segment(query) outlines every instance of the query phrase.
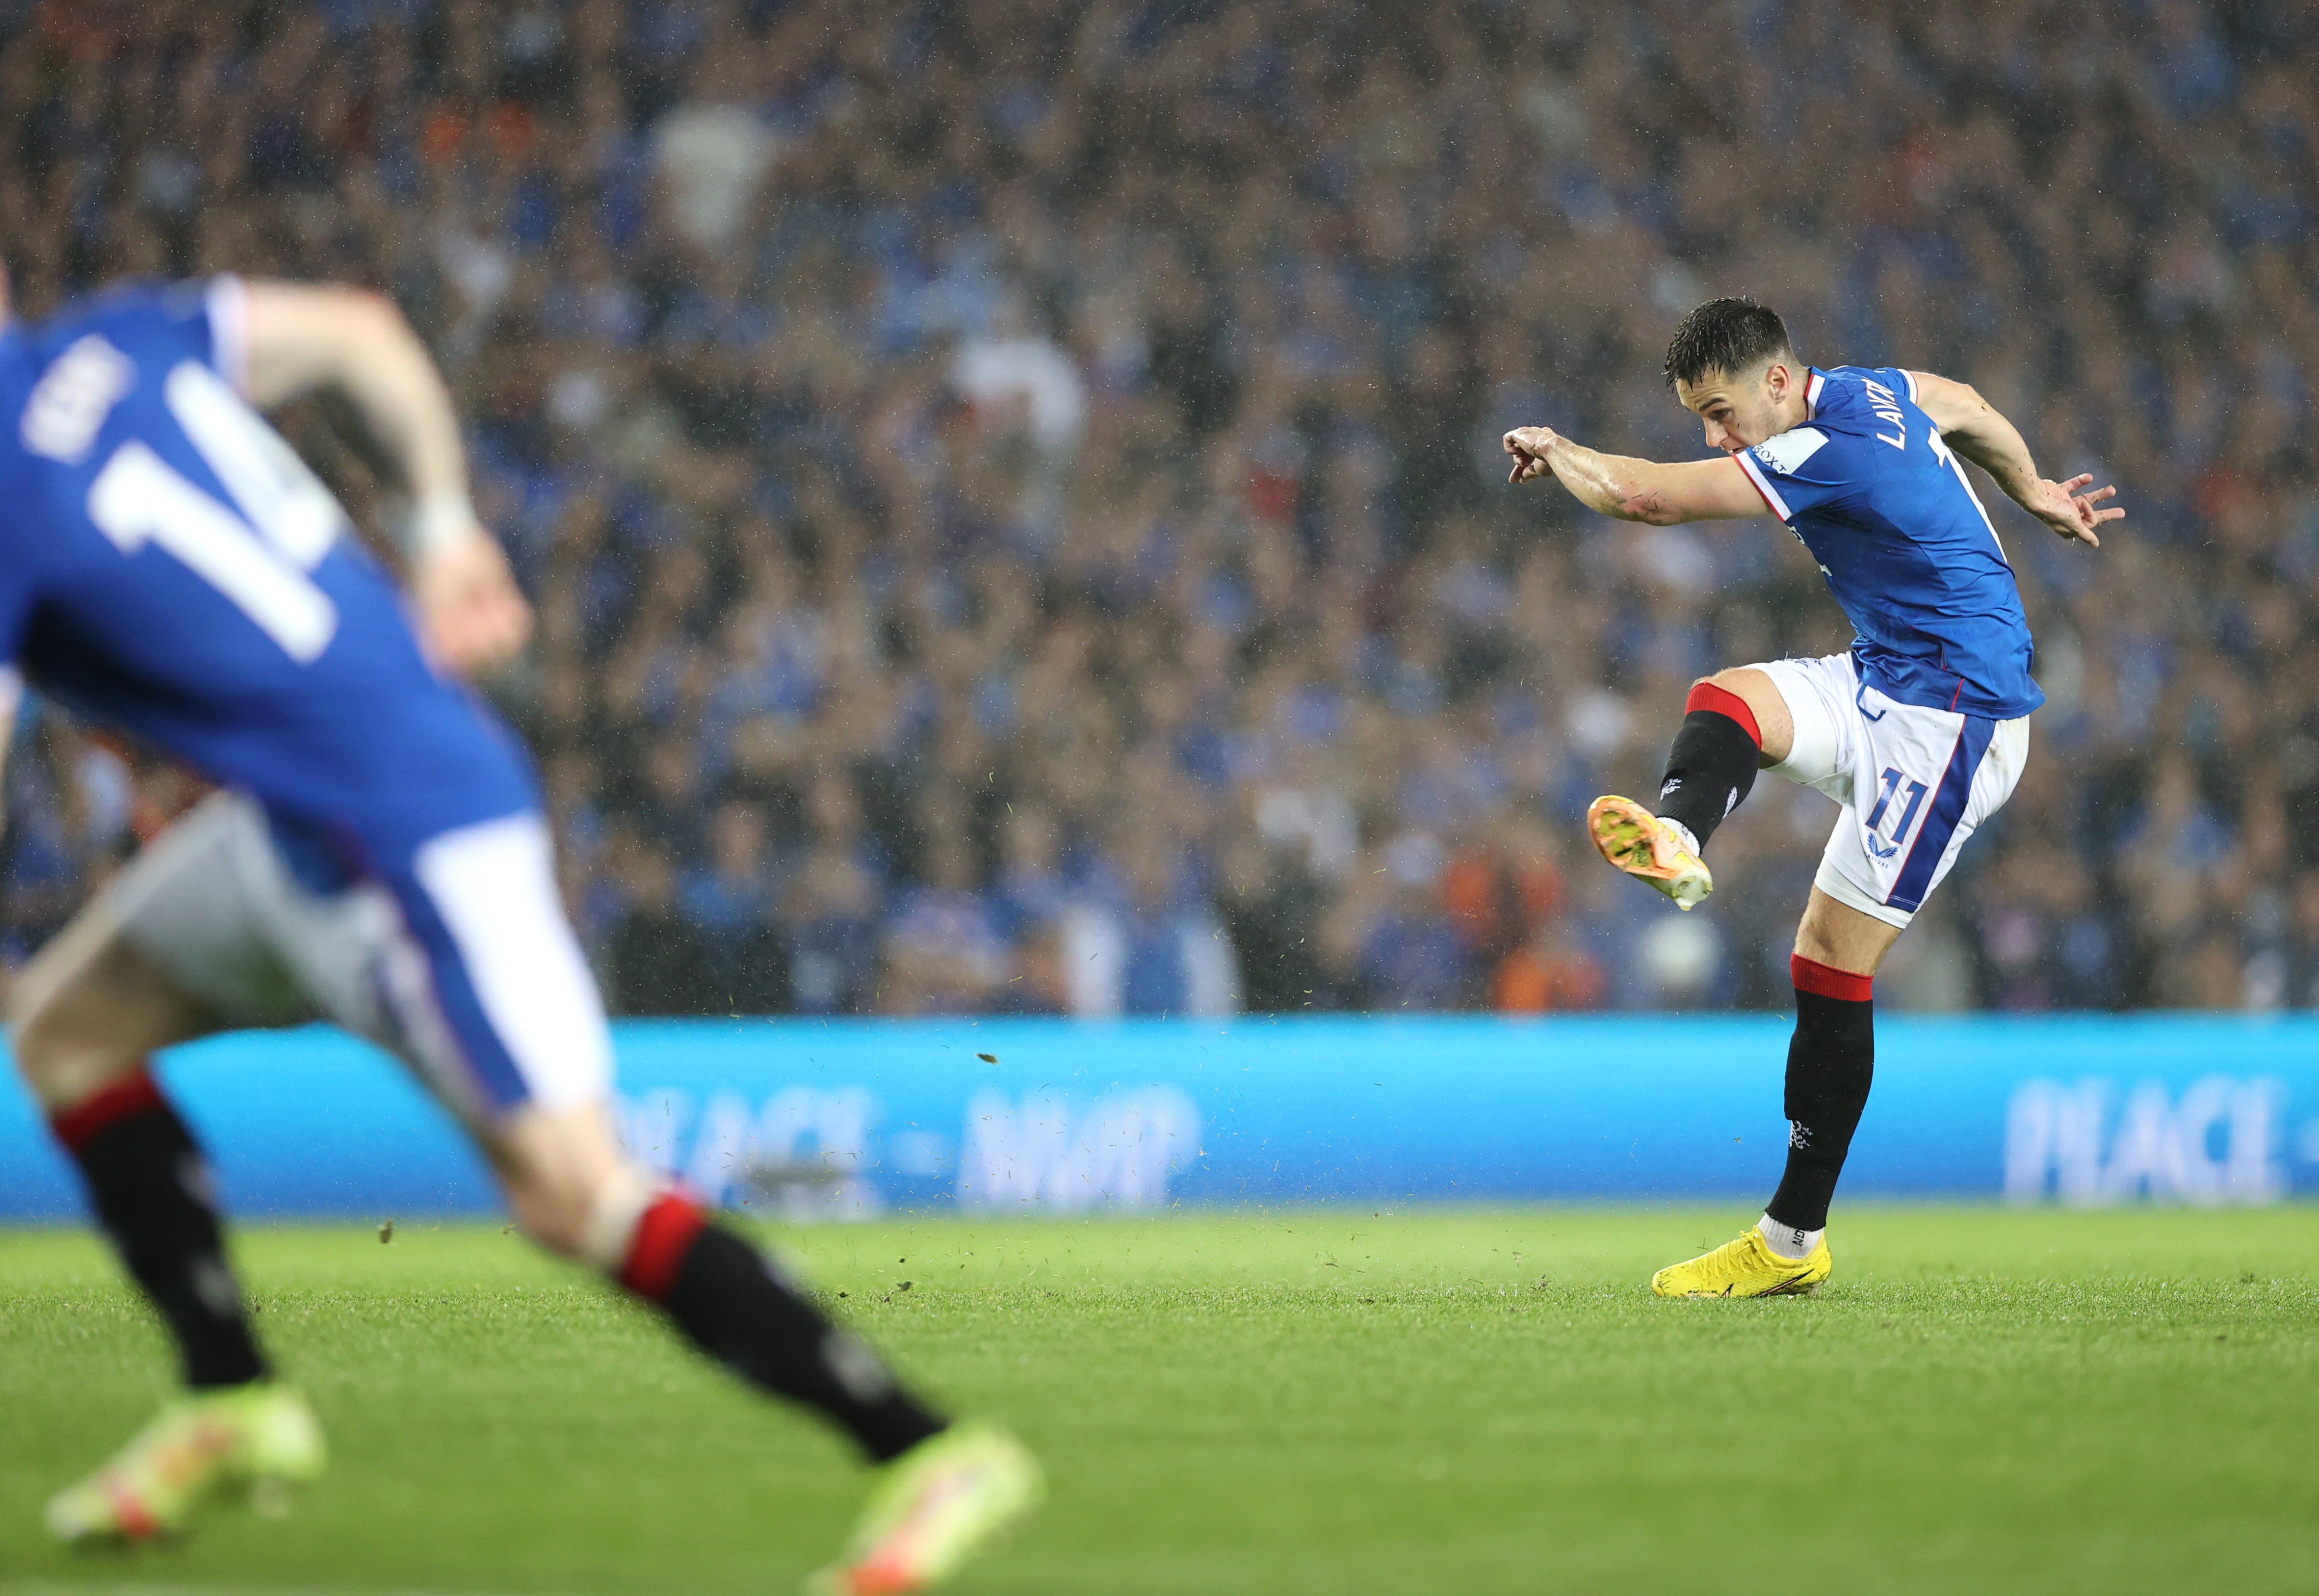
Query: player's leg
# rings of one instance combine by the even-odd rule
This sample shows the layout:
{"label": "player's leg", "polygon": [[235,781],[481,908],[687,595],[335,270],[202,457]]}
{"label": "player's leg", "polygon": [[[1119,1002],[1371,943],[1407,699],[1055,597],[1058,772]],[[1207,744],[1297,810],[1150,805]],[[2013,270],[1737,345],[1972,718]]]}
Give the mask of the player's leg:
{"label": "player's leg", "polygon": [[221,1230],[194,1136],[146,1068],[151,1052],[210,1029],[206,1017],[133,949],[111,933],[101,913],[76,923],[28,970],[13,1007],[14,1049],[20,1069],[84,1179],[96,1218],[177,1343],[186,1384],[194,1390],[241,1384],[266,1373],[224,1258]]}
{"label": "player's leg", "polygon": [[682,1193],[654,1180],[627,1159],[615,1143],[608,1105],[600,1100],[571,1107],[522,1109],[479,1134],[525,1233],[550,1251],[591,1266],[662,1312],[700,1350],[767,1393],[812,1408],[845,1431],[887,1474],[844,1563],[821,1575],[823,1587],[836,1592],[916,1591],[944,1577],[1036,1502],[1042,1489],[1035,1460],[1007,1434],[984,1426],[954,1426],[900,1384],[873,1351],[830,1321],[753,1245]]}
{"label": "player's leg", "polygon": [[615,1141],[608,1106],[600,1099],[568,1107],[526,1107],[479,1133],[524,1233],[553,1253],[590,1265],[658,1309],[700,1349],[753,1384],[823,1413],[853,1438],[872,1461],[887,1462],[945,1429],[945,1420],[902,1388],[869,1348],[832,1324],[753,1246],[689,1196],[653,1179],[625,1159]]}
{"label": "player's leg", "polygon": [[230,885],[221,879],[214,825],[196,817],[136,861],[28,966],[10,998],[17,1066],[82,1175],[98,1221],[176,1345],[188,1390],[112,1461],[49,1504],[50,1528],[65,1538],[140,1537],[180,1528],[203,1496],[220,1484],[310,1478],[323,1461],[320,1430],[301,1398],[272,1383],[228,1260],[204,1162],[190,1130],[153,1078],[147,1063],[154,1050],[216,1030],[219,1016],[138,947],[128,916],[170,916],[206,903],[212,959],[231,943]]}
{"label": "player's leg", "polygon": [[[1785,1172],[1759,1226],[1774,1253],[1792,1261],[1820,1252],[1832,1196],[1872,1087],[1873,1068],[1872,979],[1887,953],[1925,900],[1946,876],[1971,834],[2009,798],[2027,753],[2026,719],[1999,724],[1890,706],[1864,728],[1861,741],[1868,766],[1897,775],[1876,785],[1879,799],[1864,820],[1848,807],[1822,862],[1791,958],[1798,1018],[1788,1062],[1784,1107],[1791,1129]],[[1926,816],[1912,829],[1908,819],[1910,769],[1922,769]]]}
{"label": "player's leg", "polygon": [[1662,1296],[1751,1296],[1807,1294],[1833,1272],[1826,1238],[1828,1206],[1870,1093],[1873,1067],[1872,978],[1902,927],[1841,902],[1815,885],[1790,960],[1797,1014],[1787,1059],[1783,1107],[1791,1130],[1782,1179],[1760,1220],[1732,1242],[1656,1274],[1651,1288]]}
{"label": "player's leg", "polygon": [[1684,719],[1673,743],[1656,802],[1651,806],[1608,794],[1589,807],[1589,828],[1598,849],[1612,865],[1654,887],[1687,911],[1712,891],[1712,878],[1701,854],[1714,831],[1746,798],[1759,770],[1776,767],[1790,757],[1795,735],[1795,722],[1782,688],[1766,670],[1752,666],[1727,670],[1694,683],[1687,699]]}
{"label": "player's leg", "polygon": [[1835,1188],[1872,1087],[1873,1067],[1872,978],[1902,928],[1836,900],[1816,885],[1799,931],[1791,963],[1797,1016],[1787,1062],[1783,1110],[1791,1129],[1785,1171],[1759,1225],[1772,1249],[1783,1258],[1807,1259],[1820,1247]]}
{"label": "player's leg", "polygon": [[318,967],[311,978],[347,1021],[399,1050],[465,1115],[494,1167],[522,1230],[546,1249],[589,1265],[660,1311],[702,1351],[762,1390],[813,1409],[844,1429],[888,1475],[848,1563],[832,1574],[840,1590],[911,1591],[942,1577],[1032,1505],[1041,1492],[1037,1465],[1013,1438],[984,1427],[955,1427],[901,1385],[870,1348],[829,1321],[756,1247],[690,1196],[642,1170],[618,1149],[610,1112],[611,1046],[599,996],[557,899],[545,829],[528,816],[465,829],[429,842],[388,883],[401,911],[393,944],[373,956],[386,979],[353,979]]}
{"label": "player's leg", "polygon": [[[1885,956],[1926,897],[1945,878],[1971,834],[2008,798],[2027,753],[2026,720],[1998,724],[1884,702],[1872,711],[1854,693],[1858,720],[1845,744],[1860,768],[1850,780],[1824,782],[1845,805],[1822,861],[1791,958],[1797,1018],[1788,1059],[1783,1109],[1791,1127],[1783,1177],[1757,1224],[1720,1249],[1658,1272],[1652,1288],[1661,1295],[1753,1296],[1809,1292],[1833,1271],[1826,1237],[1828,1208],[1871,1091],[1874,1056],[1872,980]],[[1872,798],[1867,815],[1859,814],[1855,794]]]}

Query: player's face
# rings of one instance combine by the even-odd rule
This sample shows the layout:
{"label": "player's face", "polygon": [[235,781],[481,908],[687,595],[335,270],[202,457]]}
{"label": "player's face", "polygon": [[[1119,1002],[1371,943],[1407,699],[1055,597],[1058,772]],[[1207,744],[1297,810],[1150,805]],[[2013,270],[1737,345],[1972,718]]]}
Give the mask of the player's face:
{"label": "player's face", "polygon": [[1734,454],[1761,443],[1786,428],[1779,414],[1787,386],[1785,366],[1776,362],[1737,376],[1719,372],[1706,373],[1696,385],[1677,381],[1676,394],[1681,402],[1701,419],[1708,446]]}

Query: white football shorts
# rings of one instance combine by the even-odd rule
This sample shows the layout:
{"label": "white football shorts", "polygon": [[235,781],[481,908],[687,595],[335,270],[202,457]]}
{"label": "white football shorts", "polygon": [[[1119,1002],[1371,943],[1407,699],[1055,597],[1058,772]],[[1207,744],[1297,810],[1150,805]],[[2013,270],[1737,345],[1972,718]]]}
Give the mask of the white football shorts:
{"label": "white football shorts", "polygon": [[1755,665],[1778,686],[1795,727],[1791,753],[1773,771],[1830,796],[1843,807],[1815,877],[1815,885],[1836,900],[1888,924],[1903,927],[1951,869],[1965,840],[2008,800],[2020,775],[2028,750],[2028,717],[2002,721],[1895,702],[1861,680],[1848,653],[1818,658],[1779,660]]}
{"label": "white football shorts", "polygon": [[97,902],[127,941],[229,1028],[272,1028],[329,1020],[398,1056],[468,1123],[486,1128],[528,1104],[556,1109],[591,1102],[610,1090],[613,1052],[600,996],[556,892],[547,830],[537,814],[521,813],[441,834],[403,858],[324,885],[300,879],[260,805],[245,794],[224,790],[205,799],[114,876]]}

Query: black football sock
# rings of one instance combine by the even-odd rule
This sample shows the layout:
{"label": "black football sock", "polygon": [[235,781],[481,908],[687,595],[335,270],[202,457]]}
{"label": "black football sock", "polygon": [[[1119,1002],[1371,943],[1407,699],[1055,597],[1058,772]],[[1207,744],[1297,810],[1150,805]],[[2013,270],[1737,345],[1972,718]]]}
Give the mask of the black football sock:
{"label": "black football sock", "polygon": [[1750,792],[1761,762],[1762,739],[1754,714],[1742,698],[1711,683],[1695,684],[1687,699],[1685,718],[1672,745],[1655,813],[1685,825],[1702,849],[1714,831]]}
{"label": "black football sock", "polygon": [[1788,1059],[1784,1108],[1791,1128],[1785,1173],[1765,1212],[1773,1223],[1801,1232],[1822,1231],[1850,1143],[1870,1095],[1873,1061],[1872,978],[1839,970],[1797,955],[1791,958],[1798,1018]]}
{"label": "black football sock", "polygon": [[143,1070],[52,1118],[52,1130],[81,1168],[97,1215],[130,1272],[160,1315],[178,1345],[187,1384],[197,1390],[239,1384],[266,1376],[268,1368],[249,1330],[237,1282],[225,1258],[220,1222],[211,1197],[208,1168],[186,1125]]}
{"label": "black football sock", "polygon": [[636,1294],[657,1303],[703,1351],[764,1390],[817,1409],[850,1432],[873,1460],[885,1462],[947,1428],[946,1422],[902,1390],[874,1352],[828,1320],[781,1279],[758,1249],[714,1223],[695,1203],[670,1194],[655,1201],[639,1220],[619,1281]]}

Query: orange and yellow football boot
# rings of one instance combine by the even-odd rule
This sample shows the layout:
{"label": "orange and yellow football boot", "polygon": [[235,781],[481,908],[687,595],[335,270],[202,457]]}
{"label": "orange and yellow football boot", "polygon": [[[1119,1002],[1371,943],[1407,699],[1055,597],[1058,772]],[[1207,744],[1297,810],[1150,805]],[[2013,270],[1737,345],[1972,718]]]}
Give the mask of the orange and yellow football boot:
{"label": "orange and yellow football boot", "polygon": [[927,1590],[947,1580],[963,1564],[1028,1516],[1044,1496],[1042,1474],[1033,1455],[1008,1433],[988,1426],[958,1427],[929,1438],[888,1465],[844,1560],[813,1575],[805,1587],[809,1596],[898,1596]]}
{"label": "orange and yellow football boot", "polygon": [[203,1500],[230,1488],[247,1489],[261,1507],[271,1510],[284,1500],[284,1487],[317,1478],[327,1461],[322,1432],[312,1411],[296,1392],[266,1380],[223,1390],[194,1392],[176,1399],[94,1474],[54,1496],[44,1515],[50,1532],[68,1542],[142,1541],[183,1531]]}
{"label": "orange and yellow football boot", "polygon": [[1587,828],[1600,853],[1614,867],[1652,887],[1688,912],[1714,890],[1711,873],[1680,829],[1629,798],[1608,794],[1594,800],[1587,814]]}

